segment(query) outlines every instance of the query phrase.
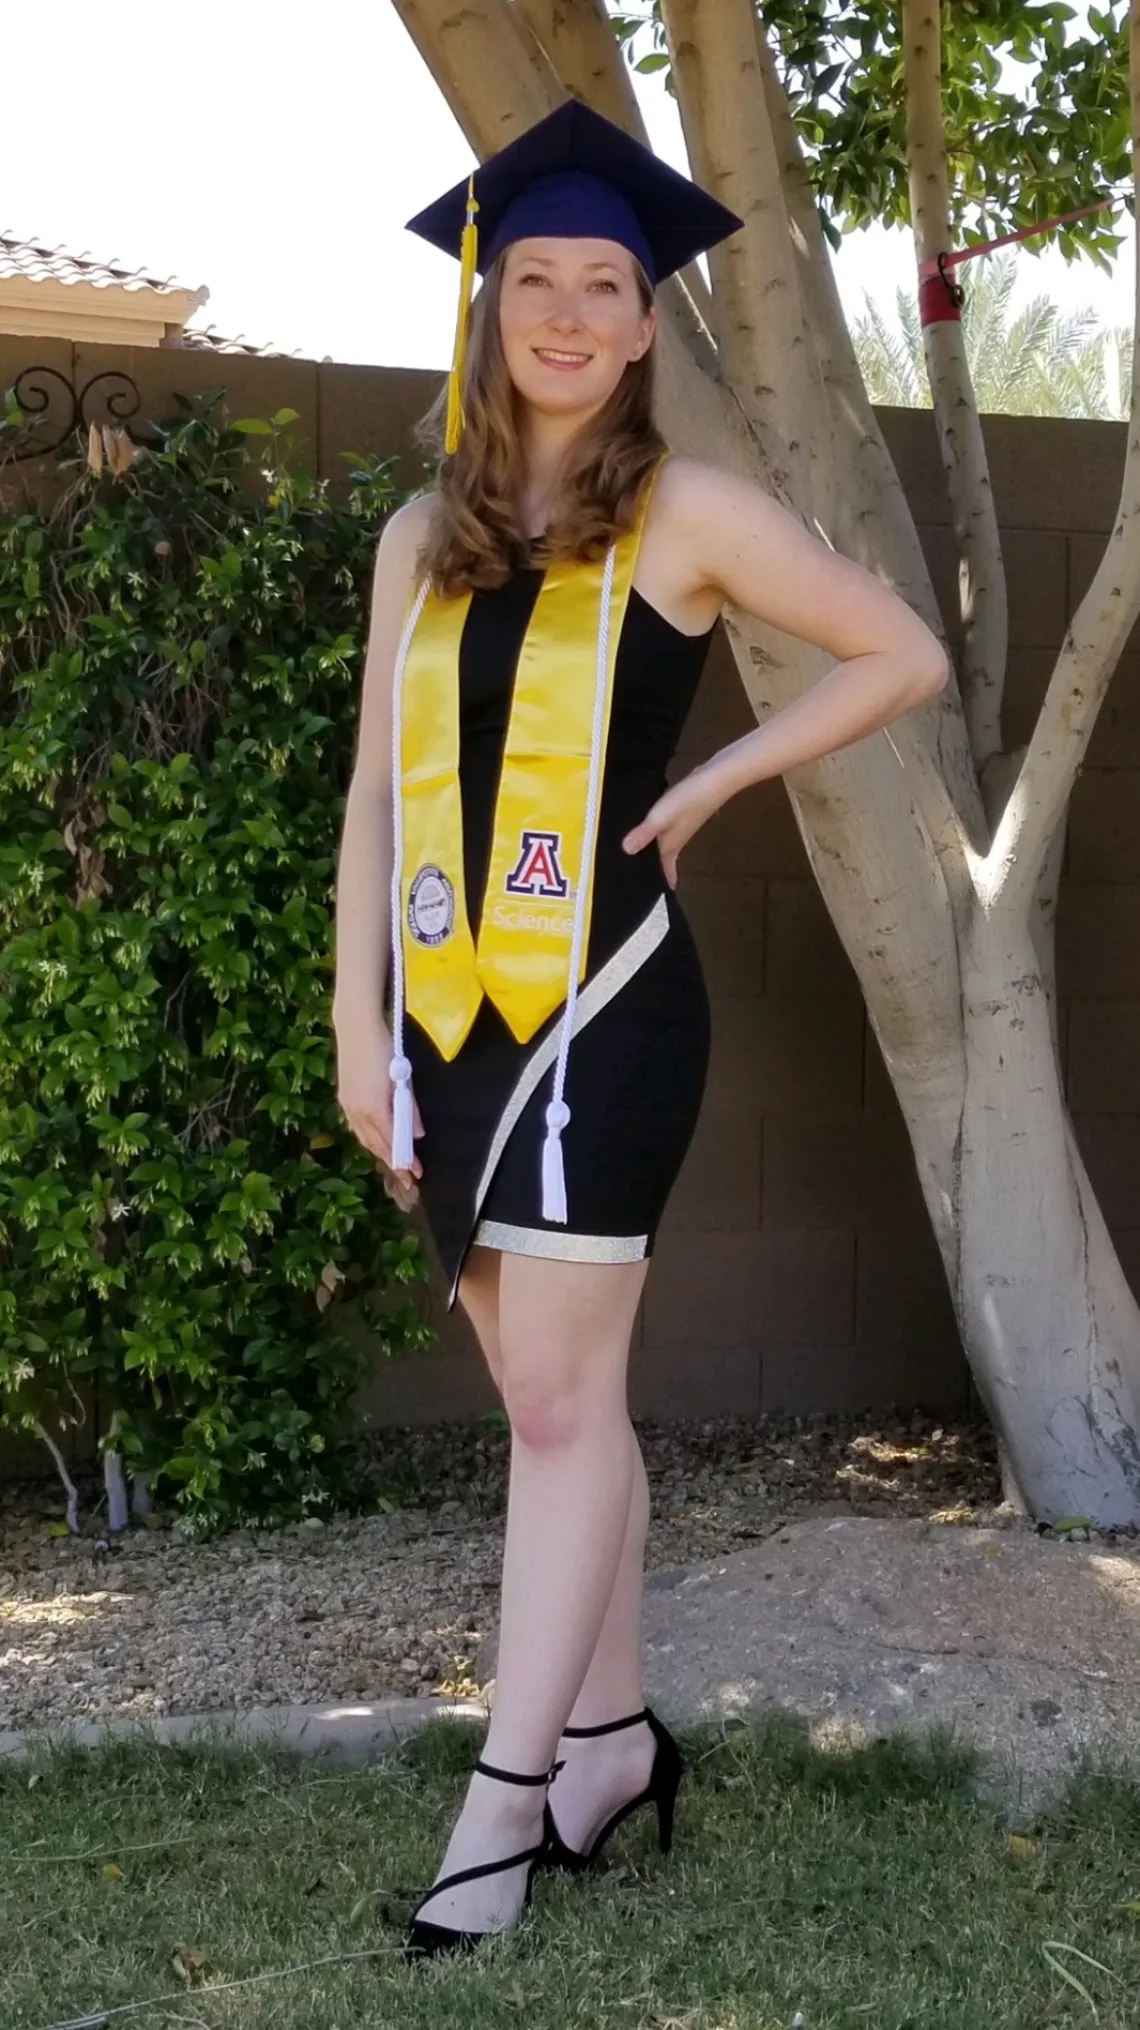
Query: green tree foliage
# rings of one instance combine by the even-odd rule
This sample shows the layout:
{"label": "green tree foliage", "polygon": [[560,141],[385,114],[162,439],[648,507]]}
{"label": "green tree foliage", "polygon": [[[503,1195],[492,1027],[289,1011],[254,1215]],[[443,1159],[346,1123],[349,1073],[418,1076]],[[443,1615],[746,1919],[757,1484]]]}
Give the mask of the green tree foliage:
{"label": "green tree foliage", "polygon": [[[1130,107],[1125,0],[1089,7],[1085,24],[1062,0],[942,0],[944,111],[951,166],[953,217],[966,245],[1086,206],[1109,194],[1130,202]],[[833,244],[859,225],[909,223],[901,17],[896,0],[757,0],[815,182],[824,226]],[[613,17],[633,63],[642,70],[668,69],[657,0],[638,6],[618,5]],[[1110,209],[1049,234],[1068,258],[1084,251],[1106,268],[1123,240]]]}
{"label": "green tree foliage", "polygon": [[[51,1433],[90,1395],[128,1470],[158,1481],[204,1526],[237,1516],[279,1519],[347,1497],[351,1398],[368,1365],[329,1300],[353,1297],[392,1353],[425,1340],[408,1285],[425,1274],[422,1252],[336,1110],[330,1029],[331,901],[340,820],[351,761],[371,565],[379,528],[396,495],[388,467],[356,459],[345,505],[334,504],[324,483],[290,470],[282,436],[296,412],[222,427],[218,391],[141,436],[142,450],[124,473],[94,473],[83,456],[66,458],[53,506],[10,505],[0,513],[0,1417],[8,1426]],[[0,459],[23,421],[9,394]],[[249,446],[265,447],[259,485]]]}
{"label": "green tree foliage", "polygon": [[[973,385],[980,412],[1122,420],[1129,413],[1132,335],[1123,329],[1098,329],[1095,311],[1086,308],[1066,316],[1047,297],[1037,296],[1012,316],[1011,301],[1019,270],[1018,256],[1007,253],[972,262],[966,270],[962,324]],[[896,324],[868,299],[865,315],[853,321],[852,332],[867,392],[874,403],[910,407],[931,405],[920,323],[914,294],[900,289],[896,295]]]}

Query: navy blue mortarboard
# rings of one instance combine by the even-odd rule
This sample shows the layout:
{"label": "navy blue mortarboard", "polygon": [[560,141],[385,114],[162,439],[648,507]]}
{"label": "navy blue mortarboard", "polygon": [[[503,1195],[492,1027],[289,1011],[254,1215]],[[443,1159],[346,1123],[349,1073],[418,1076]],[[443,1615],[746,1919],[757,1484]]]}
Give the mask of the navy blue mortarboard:
{"label": "navy blue mortarboard", "polygon": [[[485,162],[474,174],[474,195],[478,205],[480,247],[476,270],[482,275],[505,246],[522,237],[601,237],[615,239],[637,257],[654,285],[740,228],[743,222],[704,190],[661,161],[647,148],[581,102],[571,99]],[[466,179],[409,221],[408,228],[444,251],[459,256],[470,187]]]}
{"label": "navy blue mortarboard", "polygon": [[571,99],[485,162],[473,174],[408,222],[408,228],[445,252],[461,257],[461,298],[451,379],[446,449],[455,450],[463,422],[459,403],[473,275],[485,272],[503,248],[524,237],[586,237],[612,239],[635,256],[654,285],[743,226],[743,221],[694,183],[659,160],[650,150],[581,102]]}

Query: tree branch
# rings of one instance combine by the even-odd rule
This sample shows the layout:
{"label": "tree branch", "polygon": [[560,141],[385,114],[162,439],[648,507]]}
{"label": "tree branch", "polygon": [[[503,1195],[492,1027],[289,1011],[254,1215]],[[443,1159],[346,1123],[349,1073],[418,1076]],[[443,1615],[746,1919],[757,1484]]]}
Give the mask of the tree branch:
{"label": "tree branch", "polygon": [[661,0],[689,160],[697,180],[744,220],[746,229],[710,252],[720,356],[725,374],[750,416],[762,448],[766,474],[774,492],[810,520],[817,516],[819,492],[813,468],[821,460],[826,474],[829,431],[823,391],[804,321],[777,158],[760,74],[756,19],[752,0]]}
{"label": "tree branch", "polygon": [[720,369],[717,349],[711,328],[699,311],[687,285],[688,270],[669,278],[657,291],[658,310],[667,316],[697,368],[712,381],[720,380]]}
{"label": "tree branch", "polygon": [[[1005,575],[982,430],[968,365],[960,319],[935,320],[924,328],[924,344],[935,418],[961,566],[960,587],[963,634],[959,678],[971,749],[979,776],[992,756],[1001,751],[1001,706],[1008,636]],[[912,224],[919,263],[950,251],[950,200],[943,113],[940,0],[903,0],[902,16],[907,122],[907,152]]]}
{"label": "tree branch", "polygon": [[[766,100],[789,221],[801,296],[812,332],[833,432],[836,458],[830,479],[842,505],[849,487],[837,488],[841,455],[854,460],[859,509],[854,519],[863,532],[863,542],[842,548],[858,561],[890,559],[891,581],[938,634],[942,631],[941,617],[913,519],[868,397],[835,279],[830,250],[822,230],[816,200],[787,97],[767,36],[758,29],[757,45]],[[832,526],[831,500],[820,510],[825,526]],[[847,482],[853,469],[849,465],[842,475]]]}
{"label": "tree branch", "polygon": [[78,1490],[70,1475],[61,1450],[42,1423],[38,1422],[35,1427],[37,1434],[51,1453],[67,1496],[66,1514],[67,1526],[71,1534],[79,1534],[78,1509],[79,1497]]}
{"label": "tree branch", "polygon": [[[910,508],[868,396],[836,283],[833,263],[790,107],[769,42],[758,26],[757,40],[764,87],[786,201],[802,299],[813,337],[832,431],[833,457],[828,505],[819,519],[831,529],[836,548],[887,579],[944,642],[944,625]],[[914,711],[896,732],[914,767],[930,778],[923,808],[937,847],[959,865],[944,867],[952,892],[962,895],[967,877],[961,848],[967,839],[978,849],[989,837],[956,684],[953,680],[935,701]]]}
{"label": "tree branch", "polygon": [[[983,903],[1017,909],[1028,906],[1051,845],[1062,823],[1072,786],[1121,653],[1140,613],[1140,346],[1133,347],[1130,415],[1117,517],[1098,570],[1069,627],[1018,777],[978,880]],[[1132,152],[1133,184],[1140,221],[1140,0],[1130,0]],[[1140,266],[1138,262],[1134,316],[1140,333]]]}
{"label": "tree branch", "polygon": [[549,60],[552,69],[568,93],[590,105],[594,110],[648,146],[648,136],[627,67],[623,61],[618,43],[605,10],[604,0],[514,0],[515,11],[520,15]]}
{"label": "tree branch", "polygon": [[1140,438],[1134,389],[1123,485],[1117,518],[1097,572],[1072,621],[1046,693],[1019,778],[1005,810],[987,862],[986,896],[990,899],[1020,899],[1034,881],[1055,832],[1062,823],[1073,782],[1122,651],[1140,614]]}
{"label": "tree branch", "polygon": [[508,0],[464,0],[464,6],[445,9],[438,0],[392,0],[397,13],[441,89],[475,153],[484,159],[551,112],[564,96]]}

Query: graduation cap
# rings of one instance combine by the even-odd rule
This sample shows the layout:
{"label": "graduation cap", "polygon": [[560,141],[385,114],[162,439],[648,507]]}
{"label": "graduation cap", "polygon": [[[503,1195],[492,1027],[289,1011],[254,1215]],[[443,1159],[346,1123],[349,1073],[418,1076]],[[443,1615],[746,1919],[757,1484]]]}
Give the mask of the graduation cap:
{"label": "graduation cap", "polygon": [[449,455],[457,448],[462,428],[461,392],[474,273],[484,274],[505,247],[524,237],[607,238],[627,247],[654,285],[743,226],[743,221],[694,183],[659,160],[649,149],[582,103],[572,98],[485,162],[478,170],[408,222],[408,229],[461,260],[460,300],[449,392],[446,449]]}

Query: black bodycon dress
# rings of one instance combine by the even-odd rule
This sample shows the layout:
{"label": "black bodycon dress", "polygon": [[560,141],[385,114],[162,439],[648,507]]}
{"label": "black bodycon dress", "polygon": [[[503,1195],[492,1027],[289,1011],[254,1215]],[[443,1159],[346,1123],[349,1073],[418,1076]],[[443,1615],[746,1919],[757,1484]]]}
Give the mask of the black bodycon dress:
{"label": "black bodycon dress", "polygon": [[[562,1136],[568,1219],[565,1226],[542,1219],[542,1150],[563,1012],[557,1009],[526,1044],[520,1044],[486,996],[458,1055],[448,1063],[413,1017],[405,1018],[405,1048],[425,1133],[414,1145],[423,1168],[420,1197],[455,1302],[460,1272],[471,1244],[561,1259],[606,1262],[640,1260],[651,1253],[659,1221],[695,1128],[708,1071],[709,1006],[693,935],[664,874],[656,841],[632,856],[620,843],[666,789],[666,772],[695,693],[712,634],[684,635],[633,589],[619,639],[600,805],[587,970],[579,991],[564,1095],[572,1117]],[[542,580],[542,571],[523,569],[500,588],[473,594],[460,645],[460,774],[466,891],[476,938],[489,865],[494,812],[517,658]]]}

